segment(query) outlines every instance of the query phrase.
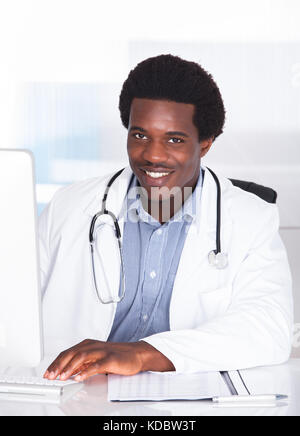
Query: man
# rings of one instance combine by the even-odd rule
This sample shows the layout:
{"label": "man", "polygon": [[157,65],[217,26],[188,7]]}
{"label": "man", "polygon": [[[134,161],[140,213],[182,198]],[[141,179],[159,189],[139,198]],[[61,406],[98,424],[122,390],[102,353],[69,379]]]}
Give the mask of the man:
{"label": "man", "polygon": [[[118,218],[121,233],[125,276],[125,294],[119,303],[106,304],[106,285],[122,292],[122,271],[118,262],[114,260],[115,235],[101,237],[102,261],[96,256],[93,276],[89,242],[90,221],[101,208],[101,200],[112,175],[81,182],[60,190],[40,218],[40,232],[46,353],[58,356],[45,372],[45,377],[65,380],[75,374],[78,381],[99,373],[114,373],[128,375],[148,370],[181,372],[225,370],[282,363],[288,359],[291,347],[292,309],[291,281],[286,254],[278,234],[278,215],[276,206],[236,187],[227,178],[219,177],[221,188],[221,245],[228,259],[220,270],[209,262],[208,254],[216,249],[216,212],[217,186],[209,170],[201,166],[201,161],[223,129],[225,112],[221,95],[212,77],[199,65],[170,55],[163,55],[142,61],[129,75],[123,86],[119,105],[122,122],[128,130],[127,148],[130,165],[113,182],[107,194],[106,208]],[[97,281],[102,267],[106,280]],[[139,190],[139,194],[131,195],[134,189]]]}

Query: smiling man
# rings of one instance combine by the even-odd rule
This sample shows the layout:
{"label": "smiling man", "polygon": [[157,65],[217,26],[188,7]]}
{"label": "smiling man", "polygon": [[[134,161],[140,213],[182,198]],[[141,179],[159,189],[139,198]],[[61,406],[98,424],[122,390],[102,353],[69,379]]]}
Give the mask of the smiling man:
{"label": "smiling man", "polygon": [[[236,187],[227,179],[221,176],[217,179],[200,161],[223,130],[225,112],[221,94],[212,77],[200,65],[169,55],[162,55],[142,61],[129,75],[122,88],[119,106],[123,125],[128,129],[127,147],[130,166],[116,174],[85,181],[64,188],[57,193],[40,218],[40,243],[46,354],[56,357],[45,373],[45,377],[66,379],[75,374],[78,381],[99,373],[135,374],[141,371],[173,371],[182,372],[226,370],[281,363],[288,359],[291,347],[292,313],[291,279],[285,250],[278,235],[278,214],[276,206]],[[216,251],[216,226],[218,187],[221,198],[221,219],[220,242],[227,259],[222,268],[210,261],[210,255]],[[120,236],[122,262],[115,257],[116,236]],[[118,220],[119,230],[111,232],[114,216]],[[89,238],[92,243],[93,257],[91,262]],[[89,232],[91,220],[95,227]],[[107,300],[107,288],[111,295]]]}

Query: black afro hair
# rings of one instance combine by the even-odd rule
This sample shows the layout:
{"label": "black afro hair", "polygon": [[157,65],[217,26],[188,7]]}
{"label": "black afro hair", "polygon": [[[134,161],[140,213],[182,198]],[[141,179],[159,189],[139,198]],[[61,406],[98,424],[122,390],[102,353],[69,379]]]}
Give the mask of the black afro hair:
{"label": "black afro hair", "polygon": [[159,100],[166,100],[180,103],[195,104],[195,111],[193,121],[199,132],[199,141],[210,138],[214,139],[222,133],[225,119],[225,111],[223,101],[218,87],[210,74],[203,69],[200,65],[194,62],[184,60],[179,57],[168,54],[149,58],[141,62],[129,73],[128,77],[124,83],[120,94],[119,103],[120,114],[123,125],[128,128],[131,104],[134,98],[143,98]]}

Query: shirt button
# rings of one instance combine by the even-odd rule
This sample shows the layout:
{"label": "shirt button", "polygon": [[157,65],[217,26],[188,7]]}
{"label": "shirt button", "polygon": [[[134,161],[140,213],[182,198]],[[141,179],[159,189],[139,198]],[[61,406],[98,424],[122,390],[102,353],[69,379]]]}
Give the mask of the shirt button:
{"label": "shirt button", "polygon": [[156,276],[156,273],[153,269],[153,271],[151,271],[150,276],[153,280]]}
{"label": "shirt button", "polygon": [[160,229],[158,229],[157,232],[158,235],[161,235],[162,234],[162,230]]}
{"label": "shirt button", "polygon": [[148,319],[148,315],[146,314],[144,315],[143,316],[143,320],[146,321]]}

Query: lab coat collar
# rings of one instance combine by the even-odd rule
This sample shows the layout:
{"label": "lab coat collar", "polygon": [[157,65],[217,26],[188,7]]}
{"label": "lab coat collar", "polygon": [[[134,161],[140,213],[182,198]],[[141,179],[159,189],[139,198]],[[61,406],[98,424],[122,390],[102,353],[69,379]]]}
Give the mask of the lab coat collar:
{"label": "lab coat collar", "polygon": [[[133,173],[131,169],[128,165],[123,171],[117,178],[111,186],[108,193],[106,204],[106,209],[113,212],[116,217],[120,218],[120,215],[123,209],[123,205],[127,192],[130,181]],[[87,204],[88,205],[83,206],[83,212],[91,217],[92,217],[102,209],[102,199],[108,182],[114,174],[110,174],[106,177],[102,178],[94,189]]]}

